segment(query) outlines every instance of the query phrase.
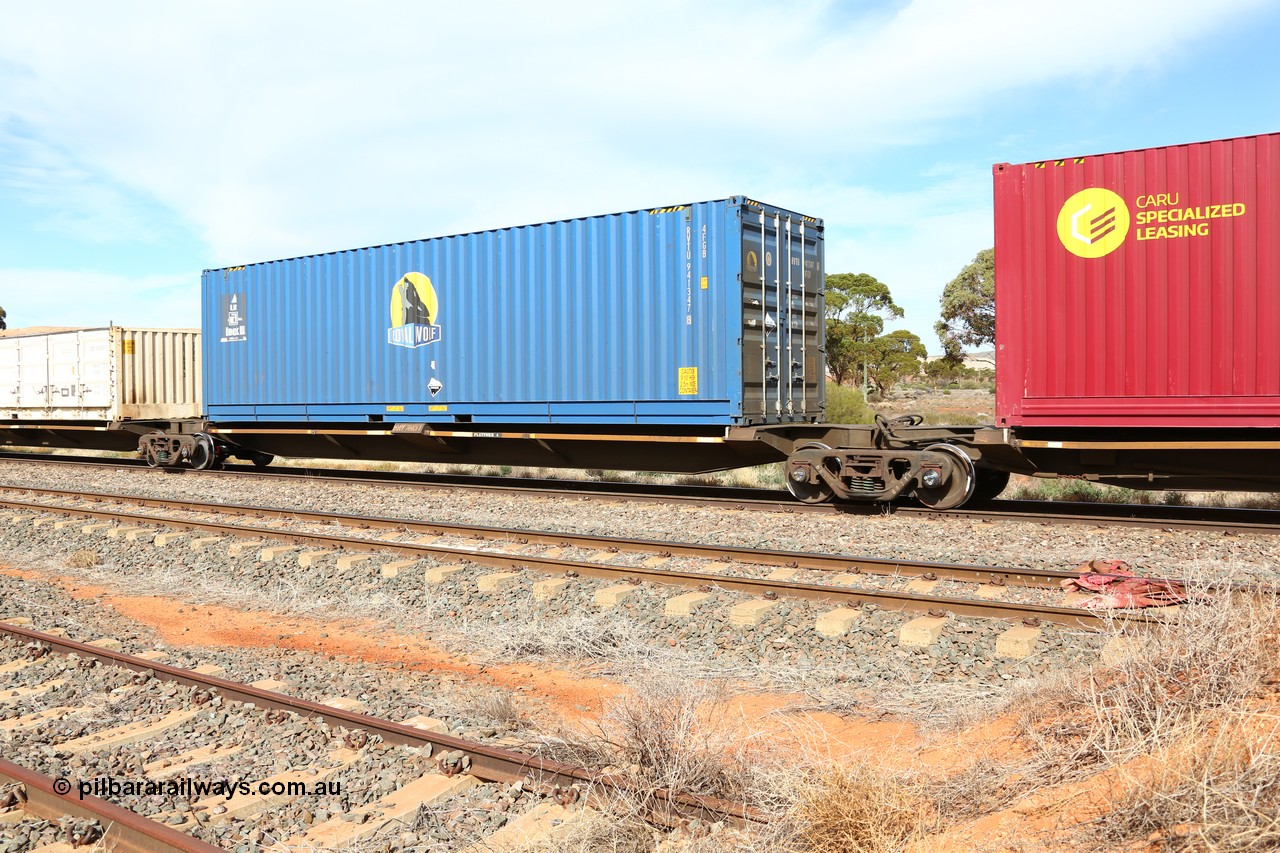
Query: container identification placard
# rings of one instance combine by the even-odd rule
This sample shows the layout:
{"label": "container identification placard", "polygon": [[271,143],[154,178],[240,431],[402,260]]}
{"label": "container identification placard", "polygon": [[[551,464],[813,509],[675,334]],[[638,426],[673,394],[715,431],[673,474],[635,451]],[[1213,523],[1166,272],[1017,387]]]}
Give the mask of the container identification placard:
{"label": "container identification placard", "polygon": [[221,303],[223,320],[221,342],[247,341],[247,325],[245,311],[245,293],[241,291],[221,295]]}

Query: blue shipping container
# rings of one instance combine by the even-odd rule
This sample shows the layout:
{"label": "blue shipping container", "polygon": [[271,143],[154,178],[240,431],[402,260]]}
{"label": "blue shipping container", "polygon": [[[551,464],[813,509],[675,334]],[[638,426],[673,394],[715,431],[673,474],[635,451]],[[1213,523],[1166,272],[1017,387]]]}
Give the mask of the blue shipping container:
{"label": "blue shipping container", "polygon": [[820,220],[738,197],[713,201],[458,235],[204,271],[202,293],[205,400],[212,421],[343,423],[360,422],[725,425],[820,421],[823,416],[825,365],[823,353],[823,227]]}

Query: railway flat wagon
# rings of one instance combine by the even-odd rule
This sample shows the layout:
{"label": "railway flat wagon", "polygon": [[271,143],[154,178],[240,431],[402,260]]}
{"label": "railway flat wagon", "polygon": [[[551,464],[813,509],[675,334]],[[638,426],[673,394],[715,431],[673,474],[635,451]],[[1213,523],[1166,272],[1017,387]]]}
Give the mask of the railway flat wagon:
{"label": "railway flat wagon", "polygon": [[785,458],[785,453],[755,439],[733,440],[732,430],[782,428],[823,421],[825,391],[823,225],[820,220],[742,197],[456,235],[210,270],[203,274],[205,398],[213,438],[255,453],[633,469],[711,470]]}
{"label": "railway flat wagon", "polygon": [[1280,133],[995,167],[997,423],[1003,432],[977,438],[1009,444],[1020,456],[1012,470],[1078,475],[1129,486],[1222,488],[1275,487],[1280,467]]}
{"label": "railway flat wagon", "polygon": [[0,443],[10,445],[137,450],[138,434],[171,427],[177,422],[202,416],[200,331],[193,329],[155,329],[112,326],[103,328],[47,329],[14,329],[0,332]]}

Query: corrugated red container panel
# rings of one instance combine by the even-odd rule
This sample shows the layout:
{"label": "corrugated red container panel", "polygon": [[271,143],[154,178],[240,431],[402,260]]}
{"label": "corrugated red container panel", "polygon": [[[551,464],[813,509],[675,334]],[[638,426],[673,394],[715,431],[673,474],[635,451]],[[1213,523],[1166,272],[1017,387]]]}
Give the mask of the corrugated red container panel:
{"label": "corrugated red container panel", "polygon": [[1240,138],[994,168],[997,332],[997,423],[1002,426],[1097,427],[1280,427],[1280,133]]}

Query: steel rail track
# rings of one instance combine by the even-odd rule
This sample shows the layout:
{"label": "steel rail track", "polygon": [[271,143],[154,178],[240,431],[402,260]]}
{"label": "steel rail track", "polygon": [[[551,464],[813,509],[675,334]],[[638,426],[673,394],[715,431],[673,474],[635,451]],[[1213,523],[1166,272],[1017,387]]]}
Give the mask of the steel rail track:
{"label": "steel rail track", "polygon": [[1056,588],[1062,580],[1078,577],[1078,572],[1048,569],[1016,568],[911,561],[802,551],[788,551],[719,546],[651,540],[424,521],[392,517],[352,515],[319,511],[139,496],[91,491],[73,491],[32,487],[0,485],[0,490],[95,501],[109,501],[199,513],[294,519],[301,522],[331,523],[360,528],[402,530],[418,534],[502,540],[586,549],[655,554],[830,572],[887,575],[1044,588]]}
{"label": "steel rail track", "polygon": [[[205,531],[244,538],[256,538],[330,548],[451,560],[512,570],[530,569],[549,574],[582,576],[613,581],[645,582],[694,588],[717,587],[757,596],[799,598],[842,605],[873,604],[884,609],[939,614],[945,613],[989,619],[1032,619],[1095,629],[1115,620],[1143,623],[1151,620],[1145,615],[1111,613],[1106,615],[1083,609],[983,599],[958,598],[844,586],[835,586],[761,578],[740,577],[714,573],[657,569],[635,566],[617,566],[583,561],[502,553],[428,543],[410,543],[219,522],[160,518],[152,515],[4,499],[0,505],[14,510],[57,513],[154,526]],[[991,569],[987,573],[1021,576],[1027,571]],[[801,551],[792,556],[806,557]],[[925,564],[938,569],[939,564]]]}
{"label": "steel rail track", "polygon": [[[585,768],[423,729],[216,677],[56,636],[0,621],[0,634],[45,646],[58,653],[92,659],[110,665],[148,673],[163,680],[212,691],[234,701],[321,718],[329,725],[361,730],[382,738],[386,743],[419,747],[430,744],[432,753],[462,751],[470,760],[469,773],[484,781],[508,784],[522,780],[535,783],[546,789],[575,790],[589,795],[595,787],[631,792],[640,790],[632,781],[617,776],[594,774]],[[652,792],[658,811],[650,817],[670,827],[682,819],[698,819],[709,822],[728,820],[738,825],[763,822],[761,817],[749,808],[712,797],[663,789]],[[218,849],[203,845],[200,851]]]}
{"label": "steel rail track", "polygon": [[[16,785],[22,810],[42,819],[55,820],[64,816],[96,820],[103,829],[103,836],[90,849],[104,849],[128,853],[217,853],[222,849],[117,805],[92,796],[58,792],[55,786],[59,781],[0,758],[0,785]],[[0,624],[0,630],[7,630],[10,626]]]}
{"label": "steel rail track", "polygon": [[[232,477],[247,476],[285,480],[294,478],[331,480],[336,483],[377,484],[429,489],[462,489],[534,496],[570,496],[585,500],[679,503],[754,511],[872,516],[885,515],[998,522],[1011,521],[1032,523],[1155,528],[1161,529],[1268,535],[1280,535],[1280,511],[1259,509],[1138,504],[1081,503],[1005,499],[979,507],[940,511],[907,504],[806,504],[796,501],[786,491],[732,487],[616,483],[578,480],[541,480],[470,475],[419,474],[338,469],[278,467],[266,470],[247,465],[233,465],[220,470],[200,471],[184,468],[152,469],[171,474]],[[51,458],[44,455],[0,453],[0,459],[40,464],[89,465],[150,469],[143,460],[90,457]]]}

